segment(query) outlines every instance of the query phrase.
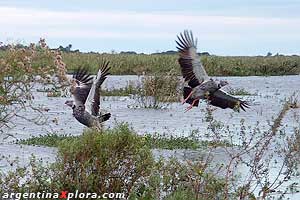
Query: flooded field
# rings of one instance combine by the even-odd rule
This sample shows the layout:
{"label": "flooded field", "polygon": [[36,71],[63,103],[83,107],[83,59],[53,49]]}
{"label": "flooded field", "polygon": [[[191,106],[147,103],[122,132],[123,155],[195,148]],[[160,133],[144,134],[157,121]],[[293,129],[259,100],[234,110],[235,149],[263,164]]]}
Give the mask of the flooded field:
{"label": "flooded field", "polygon": [[[173,103],[167,106],[163,109],[154,109],[134,108],[138,102],[132,97],[127,97],[104,97],[101,103],[101,107],[112,114],[111,119],[105,123],[105,127],[113,127],[119,122],[128,122],[133,129],[139,134],[152,134],[156,133],[177,136],[187,136],[196,131],[199,136],[204,139],[211,139],[207,136],[208,128],[208,123],[205,119],[206,102],[202,102],[199,106],[185,113],[185,109],[188,105],[181,105],[181,103]],[[228,109],[225,110],[218,108],[213,112],[213,117],[225,125],[229,131],[236,132],[240,130],[241,120],[244,120],[245,127],[253,127],[258,126],[262,131],[271,129],[268,123],[277,116],[281,109],[285,100],[295,93],[300,102],[300,76],[288,76],[256,77],[252,77],[217,77],[217,79],[224,79],[228,81],[231,88],[242,88],[251,94],[246,96],[238,96],[243,99],[250,102],[251,107],[245,112],[242,111],[238,113]],[[23,158],[19,161],[26,163],[29,159],[29,155],[34,154],[39,158],[43,158],[53,162],[57,151],[53,148],[27,146],[12,144],[15,139],[24,139],[49,133],[77,135],[82,134],[84,127],[73,118],[71,109],[63,103],[71,97],[47,97],[46,93],[40,92],[35,92],[35,103],[43,107],[48,110],[45,114],[45,124],[41,126],[19,118],[14,121],[15,125],[12,129],[3,130],[0,140],[1,141],[0,148],[2,154]],[[104,85],[104,88],[111,89],[122,88],[130,84],[138,84],[140,77],[136,76],[109,76]],[[283,119],[282,126],[287,134],[292,133],[295,127],[299,127],[300,108],[295,109],[290,109]],[[175,156],[183,160],[187,159],[192,160],[196,160],[200,153],[199,151],[180,150],[175,151],[159,150],[152,150],[157,158],[160,154],[165,157]],[[216,152],[217,156],[215,162],[226,159],[225,152]],[[9,165],[1,160],[0,165],[1,170],[6,170],[11,169]],[[30,117],[34,117],[35,113],[23,113]],[[225,132],[220,136],[226,138]],[[234,141],[238,142],[238,138],[233,138]],[[240,169],[241,173],[245,169]]]}
{"label": "flooded field", "polygon": [[[113,117],[104,124],[108,127],[113,127],[116,122],[128,122],[138,134],[151,133],[156,133],[178,135],[187,135],[196,130],[204,136],[207,129],[207,122],[205,122],[205,114],[206,102],[200,103],[199,107],[193,109],[186,113],[184,112],[188,104],[182,105],[179,102],[170,104],[163,109],[154,109],[134,108],[137,103],[135,99],[131,97],[104,97],[101,103],[101,107],[111,113]],[[229,109],[224,109],[217,108],[213,113],[214,118],[229,126],[231,130],[239,130],[240,122],[244,118],[246,126],[254,126],[259,122],[260,129],[265,130],[269,129],[268,122],[281,110],[284,100],[289,98],[294,92],[299,99],[300,87],[300,76],[276,76],[274,77],[218,77],[218,79],[225,79],[230,82],[229,86],[232,88],[242,88],[253,95],[241,96],[239,97],[251,103],[251,108],[244,112],[235,112]],[[47,97],[46,93],[39,92],[35,92],[35,103],[43,107],[49,111],[45,113],[47,123],[41,126],[30,124],[26,121],[21,119],[14,120],[15,128],[8,130],[4,130],[1,140],[2,143],[7,143],[15,139],[24,139],[33,136],[55,132],[59,134],[69,134],[76,135],[81,134],[84,127],[73,118],[71,109],[63,103],[72,97],[63,98],[61,97]],[[112,89],[124,87],[129,84],[138,83],[139,77],[135,76],[110,76],[104,84],[104,88]],[[288,129],[296,125],[293,119],[299,113],[299,109],[292,109],[283,120]],[[34,117],[34,113],[28,113],[25,111],[26,116]],[[12,134],[15,138],[7,136]]]}

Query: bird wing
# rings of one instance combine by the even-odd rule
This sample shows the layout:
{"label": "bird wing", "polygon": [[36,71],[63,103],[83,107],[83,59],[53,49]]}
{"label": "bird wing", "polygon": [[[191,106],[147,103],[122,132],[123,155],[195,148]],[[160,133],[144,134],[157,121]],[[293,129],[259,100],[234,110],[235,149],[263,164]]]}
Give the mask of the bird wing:
{"label": "bird wing", "polygon": [[70,90],[75,102],[75,105],[84,105],[88,96],[89,93],[92,86],[92,79],[94,79],[88,74],[87,69],[82,68],[78,68],[73,76],[71,90]]}
{"label": "bird wing", "polygon": [[250,105],[245,101],[243,101],[237,98],[232,96],[221,90],[218,90],[213,93],[209,95],[208,99],[210,104],[224,109],[226,108],[230,108],[239,111],[240,107],[244,112],[247,107],[248,109]]}
{"label": "bird wing", "polygon": [[198,39],[194,40],[193,35],[191,31],[189,33],[186,29],[183,34],[181,32],[179,36],[177,36],[178,40],[177,42],[176,40],[177,46],[178,44],[177,48],[179,51],[179,61],[178,59],[181,69],[184,80],[188,82],[189,86],[193,88],[199,85],[204,81],[209,79],[209,78],[203,66],[200,61],[200,57],[197,53],[197,40]]}
{"label": "bird wing", "polygon": [[109,72],[110,67],[108,67],[109,63],[108,61],[103,61],[99,70],[94,80],[86,101],[85,106],[86,111],[90,113],[95,116],[96,116],[99,114],[100,106],[100,88],[102,84],[110,73]]}

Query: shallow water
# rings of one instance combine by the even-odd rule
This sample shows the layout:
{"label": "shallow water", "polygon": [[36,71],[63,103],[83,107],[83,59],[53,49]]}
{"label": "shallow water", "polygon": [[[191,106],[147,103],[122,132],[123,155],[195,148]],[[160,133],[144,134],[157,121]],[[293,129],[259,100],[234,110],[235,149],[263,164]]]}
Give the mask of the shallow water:
{"label": "shallow water", "polygon": [[[205,122],[205,114],[206,102],[201,102],[199,107],[193,109],[186,113],[184,111],[188,104],[182,105],[179,103],[172,103],[165,109],[156,109],[131,108],[137,104],[135,100],[129,97],[105,97],[100,106],[112,114],[111,120],[106,123],[106,126],[110,127],[114,126],[116,122],[127,122],[136,130],[138,134],[151,133],[155,132],[176,135],[189,135],[193,130],[197,130],[204,136],[207,131],[208,122]],[[251,108],[244,112],[237,113],[229,109],[224,110],[219,108],[213,112],[214,118],[229,126],[232,131],[239,130],[241,119],[245,119],[245,125],[254,127],[259,121],[261,130],[268,130],[269,127],[267,122],[277,115],[282,107],[284,99],[289,97],[295,92],[300,94],[300,76],[286,76],[279,77],[218,77],[218,79],[225,79],[229,81],[232,88],[243,88],[255,96],[242,96],[241,98],[250,102]],[[35,104],[41,105],[50,110],[44,114],[48,120],[44,126],[30,124],[26,121],[19,118],[15,122],[16,126],[10,130],[4,130],[5,132],[15,136],[17,138],[26,138],[50,132],[56,132],[60,134],[69,134],[76,135],[81,134],[84,127],[73,118],[71,109],[63,104],[69,98],[47,97],[45,93],[35,92]],[[103,86],[110,89],[124,87],[129,83],[136,83],[139,77],[135,76],[110,76]],[[295,109],[288,113],[284,120],[285,124],[296,125],[293,119],[294,115],[289,113],[294,112],[299,113],[299,109]],[[4,140],[5,134],[2,134],[2,143],[6,143],[14,139],[10,137]],[[26,112],[25,115],[33,117],[36,114]]]}
{"label": "shallow water", "polygon": [[[153,133],[157,133],[176,136],[189,135],[193,131],[197,130],[199,137],[206,139],[210,139],[207,135],[208,122],[205,121],[205,113],[206,103],[202,102],[199,106],[186,113],[184,111],[188,104],[182,105],[179,103],[172,103],[165,109],[154,109],[132,108],[137,103],[132,97],[105,97],[101,103],[102,108],[110,112],[112,115],[111,119],[104,124],[108,127],[113,127],[119,122],[128,122],[138,134]],[[238,113],[228,109],[216,109],[213,113],[214,118],[227,126],[233,133],[240,130],[240,120],[245,119],[245,126],[255,127],[258,121],[261,131],[269,130],[268,121],[271,121],[281,110],[284,100],[296,92],[300,102],[300,76],[287,76],[257,77],[253,76],[251,77],[217,77],[217,79],[223,79],[228,80],[231,88],[242,88],[254,95],[248,96],[241,96],[242,99],[250,102],[251,106],[247,111]],[[15,120],[15,127],[9,130],[3,130],[4,132],[0,137],[1,144],[0,147],[2,154],[21,157],[20,163],[26,163],[29,159],[29,155],[32,153],[51,162],[56,153],[55,149],[51,148],[42,147],[22,146],[10,144],[14,139],[22,139],[54,132],[62,134],[80,135],[85,127],[73,118],[71,109],[63,104],[69,98],[57,97],[48,98],[45,93],[35,92],[35,103],[50,110],[44,114],[47,119],[46,125],[36,125],[19,118]],[[138,84],[139,76],[109,76],[105,82],[104,87],[110,89],[124,87],[129,84]],[[300,109],[290,109],[283,120],[282,124],[287,134],[291,134],[294,127],[299,127],[300,125],[295,119],[300,116]],[[199,151],[194,152],[183,150],[172,151],[160,150],[154,150],[155,155],[162,155],[167,158],[170,155],[178,156],[181,159],[188,159],[195,160],[199,155]],[[6,170],[11,167],[0,162],[0,169]],[[26,112],[26,116],[34,117],[37,114]],[[224,158],[224,152],[218,152],[219,158]],[[238,141],[238,136],[232,139]],[[240,169],[241,173],[245,169]]]}

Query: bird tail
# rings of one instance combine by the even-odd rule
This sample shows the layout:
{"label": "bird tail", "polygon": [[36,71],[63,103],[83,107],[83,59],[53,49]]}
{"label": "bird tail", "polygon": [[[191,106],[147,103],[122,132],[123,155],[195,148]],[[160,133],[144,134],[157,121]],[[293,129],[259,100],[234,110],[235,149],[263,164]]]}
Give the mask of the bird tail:
{"label": "bird tail", "polygon": [[[183,93],[184,99],[186,99],[192,91],[192,88],[188,87],[184,87],[183,89]],[[186,103],[192,104],[195,99],[191,97],[187,99]],[[197,102],[196,100],[193,106],[195,107],[198,107],[199,101],[198,99]]]}
{"label": "bird tail", "polygon": [[111,116],[111,114],[109,113],[107,113],[98,117],[99,118],[101,122],[107,121]]}

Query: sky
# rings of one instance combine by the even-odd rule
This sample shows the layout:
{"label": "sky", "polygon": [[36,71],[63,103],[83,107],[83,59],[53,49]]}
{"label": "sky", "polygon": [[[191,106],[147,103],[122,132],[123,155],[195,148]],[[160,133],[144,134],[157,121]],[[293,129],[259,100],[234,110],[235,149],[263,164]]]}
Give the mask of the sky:
{"label": "sky", "polygon": [[14,43],[19,42],[27,44],[32,42],[36,42],[41,38],[45,38],[47,43],[53,49],[60,45],[65,46],[72,44],[73,49],[78,49],[85,52],[93,51],[97,52],[126,51],[135,51],[141,53],[151,53],[172,50],[176,50],[176,36],[185,29],[192,30],[194,35],[198,40],[198,52],[208,52],[215,55],[265,55],[269,52],[289,55],[300,54],[300,0],[228,0],[224,1],[220,0],[154,0],[150,1],[138,0],[111,0],[107,1],[93,0],[86,1],[72,0],[53,0],[49,1],[33,0],[0,0],[0,42],[7,43]]}

